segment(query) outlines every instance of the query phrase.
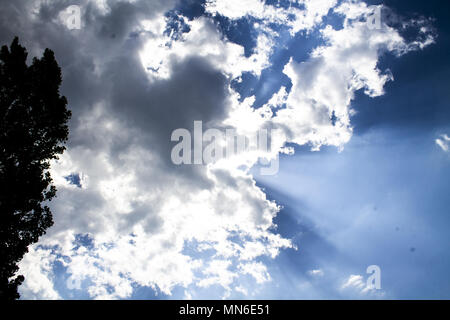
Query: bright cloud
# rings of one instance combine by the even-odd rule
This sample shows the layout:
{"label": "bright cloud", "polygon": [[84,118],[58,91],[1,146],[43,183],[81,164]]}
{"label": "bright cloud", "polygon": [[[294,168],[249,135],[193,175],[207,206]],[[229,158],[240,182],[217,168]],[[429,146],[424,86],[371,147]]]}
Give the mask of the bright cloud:
{"label": "bright cloud", "polygon": [[312,270],[308,271],[308,274],[311,276],[316,277],[320,277],[324,276],[324,274],[323,270],[319,269],[314,269],[316,270]]}
{"label": "bright cloud", "polygon": [[436,139],[435,142],[444,152],[448,152],[449,151],[449,147],[450,137],[449,137],[446,135],[442,135],[441,138]]}
{"label": "bright cloud", "polygon": [[362,298],[363,297],[369,296],[381,298],[385,295],[385,292],[381,290],[377,290],[373,288],[367,283],[363,276],[359,275],[350,275],[341,286],[341,290],[345,291],[345,290],[353,292],[358,296]]}

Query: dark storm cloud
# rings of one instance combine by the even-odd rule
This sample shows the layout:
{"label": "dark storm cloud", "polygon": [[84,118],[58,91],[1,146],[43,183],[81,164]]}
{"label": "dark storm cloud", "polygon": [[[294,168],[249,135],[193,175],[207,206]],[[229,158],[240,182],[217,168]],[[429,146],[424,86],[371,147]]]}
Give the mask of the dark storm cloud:
{"label": "dark storm cloud", "polygon": [[[136,136],[117,140],[109,151],[113,161],[134,143],[138,143],[152,150],[156,150],[163,160],[158,164],[169,169],[174,169],[170,159],[170,151],[173,146],[170,141],[171,132],[178,128],[192,129],[194,120],[202,120],[207,128],[208,123],[222,120],[225,116],[225,100],[227,93],[227,80],[220,71],[216,69],[205,60],[194,56],[172,66],[173,76],[168,80],[158,80],[151,84],[137,54],[143,45],[143,36],[135,32],[139,19],[152,18],[156,13],[172,8],[166,1],[138,1],[134,3],[109,1],[110,9],[105,15],[91,2],[79,1],[83,13],[81,30],[70,30],[57,21],[59,13],[74,2],[64,1],[44,2],[33,19],[30,15],[31,7],[28,1],[1,1],[1,42],[7,44],[16,35],[20,37],[20,41],[27,47],[31,57],[39,54],[42,49],[48,47],[54,50],[63,73],[63,83],[61,91],[68,99],[73,114],[71,125],[70,147],[81,146],[99,150],[104,144],[101,136],[87,136],[80,130],[74,130],[81,126],[85,112],[93,109],[95,105],[101,103],[108,116],[118,119],[137,132]],[[177,173],[188,173],[189,178],[194,174],[203,175],[204,168],[185,166],[182,171],[177,167]]]}
{"label": "dark storm cloud", "polygon": [[[142,131],[151,133],[153,141],[169,141],[172,131],[179,128],[192,129],[194,120],[202,120],[206,126],[208,122],[222,120],[225,116],[225,105],[227,81],[220,71],[216,70],[207,62],[201,58],[192,57],[180,64],[174,65],[172,77],[168,80],[160,80],[152,84],[148,82],[140,61],[129,59],[129,57],[122,57],[114,63],[114,67],[108,68],[108,74],[104,76],[105,81],[111,80],[112,86],[112,106],[117,114],[121,114],[130,121],[130,125],[140,127]],[[167,146],[163,145],[161,151],[168,152]]]}

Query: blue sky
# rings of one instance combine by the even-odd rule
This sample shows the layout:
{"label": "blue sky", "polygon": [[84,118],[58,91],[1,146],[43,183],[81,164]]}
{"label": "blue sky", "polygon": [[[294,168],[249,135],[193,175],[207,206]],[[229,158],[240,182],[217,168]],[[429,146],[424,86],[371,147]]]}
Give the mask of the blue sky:
{"label": "blue sky", "polygon": [[[82,13],[79,27],[67,18],[68,2],[63,0],[46,3],[22,0],[2,3],[0,37],[4,44],[17,35],[33,57],[47,47],[54,50],[64,76],[61,92],[67,97],[72,114],[67,152],[52,165],[51,173],[58,190],[58,198],[50,204],[56,223],[22,261],[20,271],[27,277],[20,290],[24,299],[428,299],[448,299],[450,292],[449,179],[450,90],[448,54],[450,47],[449,5],[443,1],[375,1],[245,0],[245,4],[230,0],[74,1]],[[205,165],[175,165],[171,153],[175,140],[169,138],[176,129],[192,130],[194,121],[203,121],[204,129],[232,128],[249,135],[268,128],[281,130],[285,136],[273,138],[275,149],[265,153],[240,153],[237,159]],[[278,174],[262,176],[258,159],[280,155]],[[368,266],[381,267],[381,289],[371,289],[366,286]],[[375,5],[382,5],[381,27],[372,31],[365,21],[377,14]]]}
{"label": "blue sky", "polygon": [[315,154],[307,153],[282,160],[280,176],[270,181],[260,178],[261,184],[268,187],[268,193],[287,207],[281,212],[278,222],[282,234],[295,235],[300,248],[298,252],[283,253],[281,258],[286,269],[296,274],[305,273],[313,268],[358,274],[364,274],[366,267],[373,264],[381,266],[383,287],[389,294],[389,298],[411,299],[446,298],[449,290],[448,277],[449,259],[445,243],[449,243],[448,226],[448,179],[442,179],[449,174],[448,156],[443,154],[426,138],[399,137],[397,131],[385,130],[376,130],[354,138],[341,154],[332,149]]}

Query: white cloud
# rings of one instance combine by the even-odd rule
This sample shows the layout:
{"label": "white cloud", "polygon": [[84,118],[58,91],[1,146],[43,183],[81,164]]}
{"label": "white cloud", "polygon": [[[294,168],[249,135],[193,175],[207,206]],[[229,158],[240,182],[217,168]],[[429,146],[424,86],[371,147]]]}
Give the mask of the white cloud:
{"label": "white cloud", "polygon": [[367,296],[371,296],[375,298],[382,298],[386,293],[382,290],[378,290],[371,287],[367,284],[363,276],[359,275],[350,275],[345,281],[341,287],[341,290],[348,290],[356,294],[361,297]]}
{"label": "white cloud", "polygon": [[152,78],[159,78],[168,79],[171,75],[171,67],[177,61],[183,61],[188,57],[193,55],[207,59],[225,73],[233,78],[237,78],[244,72],[251,72],[258,76],[264,68],[269,66],[269,56],[274,45],[272,38],[266,34],[262,33],[257,37],[257,45],[253,54],[249,57],[245,57],[243,47],[224,39],[223,36],[214,24],[208,18],[199,18],[192,21],[186,21],[191,30],[182,36],[181,40],[174,40],[168,35],[161,34],[148,40],[140,54],[143,65],[149,70]]}
{"label": "white cloud", "polygon": [[[207,0],[206,5],[206,11],[213,14],[218,14],[234,20],[246,17],[251,17],[259,20],[258,25],[262,26],[263,31],[271,24],[277,24],[289,27],[292,35],[300,31],[309,31],[322,22],[323,17],[326,16],[329,11],[337,2],[337,0],[302,0],[292,1],[287,9],[277,5],[271,5],[265,4],[263,0],[246,0],[242,1],[236,0]],[[302,4],[305,9],[298,9]]]}
{"label": "white cloud", "polygon": [[242,18],[247,16],[258,17],[264,17],[265,6],[264,1],[260,0],[230,0],[226,1],[208,0],[206,2],[206,8],[207,12],[213,13],[217,13],[231,19],[237,19]]}
{"label": "white cloud", "polygon": [[308,273],[310,276],[317,277],[322,277],[324,274],[323,270],[319,269],[314,269],[316,270],[312,270],[308,271]]}
{"label": "white cloud", "polygon": [[23,293],[22,298],[25,299],[40,299],[53,300],[60,299],[60,296],[54,287],[52,280],[52,265],[55,261],[55,256],[51,255],[51,250],[42,250],[31,247],[28,253],[20,263],[21,270],[26,276],[26,280],[20,288],[21,293]]}
{"label": "white cloud", "polygon": [[[272,121],[279,127],[286,128],[287,141],[302,145],[310,143],[314,150],[319,150],[322,145],[329,145],[341,147],[347,143],[351,137],[352,133],[350,118],[354,112],[350,106],[356,90],[364,89],[366,94],[372,97],[383,95],[386,82],[393,80],[393,76],[389,70],[382,71],[378,69],[378,60],[380,55],[387,51],[393,52],[399,55],[417,49],[416,45],[406,42],[395,29],[385,25],[380,30],[368,28],[366,23],[353,21],[345,23],[345,28],[338,30],[328,26],[321,31],[326,44],[318,47],[312,52],[309,60],[299,63],[291,59],[284,69],[285,74],[289,76],[293,84],[293,88],[286,102],[287,108],[279,111]],[[353,19],[357,6],[359,14],[369,15],[372,10],[365,6],[360,7],[358,2],[346,1],[341,6],[334,10],[344,16],[348,13]],[[331,121],[333,114],[337,121]]]}
{"label": "white cloud", "polygon": [[441,138],[436,139],[435,142],[444,152],[448,152],[449,150],[449,144],[450,138],[446,135],[442,135]]}
{"label": "white cloud", "polygon": [[245,287],[241,286],[238,286],[234,288],[235,291],[242,294],[247,297],[248,295],[248,291]]}
{"label": "white cloud", "polygon": [[350,275],[346,282],[342,285],[342,288],[354,287],[360,289],[364,289],[366,285],[365,284],[363,277],[360,275]]}
{"label": "white cloud", "polygon": [[237,267],[245,274],[251,275],[256,281],[259,285],[260,284],[267,282],[271,280],[270,274],[269,274],[265,265],[260,262],[251,262],[253,263],[249,263],[241,264]]}

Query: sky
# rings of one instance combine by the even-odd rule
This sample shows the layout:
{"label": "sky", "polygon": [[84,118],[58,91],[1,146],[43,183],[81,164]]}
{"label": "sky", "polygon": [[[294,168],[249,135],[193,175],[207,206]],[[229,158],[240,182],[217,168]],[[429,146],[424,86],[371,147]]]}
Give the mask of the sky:
{"label": "sky", "polygon": [[[449,72],[448,53],[450,49],[449,5],[445,1],[273,0],[135,0],[12,1],[0,0],[0,43],[9,44],[16,35],[28,50],[30,60],[48,48],[53,50],[64,75],[61,93],[67,97],[72,114],[67,150],[50,168],[58,194],[50,204],[56,224],[25,255],[18,271],[27,278],[20,288],[21,299],[448,299],[450,295],[449,209],[450,143]],[[224,146],[227,129],[249,139],[268,132],[270,148],[244,149],[231,156],[195,164],[196,149],[202,151],[195,128],[201,120],[203,132],[212,132],[216,146]],[[176,155],[184,161],[174,161],[174,151],[180,145],[187,147]],[[214,140],[203,137],[203,147]],[[379,285],[372,286],[375,275]]]}

